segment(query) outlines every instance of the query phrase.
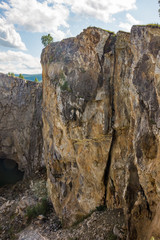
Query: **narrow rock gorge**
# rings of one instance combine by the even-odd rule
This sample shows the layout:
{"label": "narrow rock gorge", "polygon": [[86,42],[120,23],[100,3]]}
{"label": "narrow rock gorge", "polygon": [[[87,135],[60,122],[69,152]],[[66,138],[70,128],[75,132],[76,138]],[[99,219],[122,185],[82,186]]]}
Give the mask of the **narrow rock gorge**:
{"label": "narrow rock gorge", "polygon": [[43,73],[43,126],[44,158],[46,163],[48,179],[48,188],[52,202],[57,213],[61,218],[64,226],[70,226],[76,221],[80,219],[98,206],[105,205],[109,208],[123,208],[126,216],[126,222],[128,230],[128,239],[150,240],[151,236],[160,237],[160,222],[159,218],[160,212],[160,149],[159,145],[160,131],[160,29],[146,26],[133,26],[131,33],[119,32],[115,34],[98,28],[90,27],[74,38],[65,39],[60,42],[52,43],[43,50],[41,58]]}
{"label": "narrow rock gorge", "polygon": [[[148,26],[133,26],[130,33],[122,32],[114,33],[93,27],[89,27],[76,37],[49,44],[43,51],[41,57],[43,84],[36,83],[0,74],[0,187],[9,183],[14,183],[24,177],[29,178],[45,164],[47,169],[47,185],[50,198],[57,214],[60,218],[64,227],[68,227],[81,220],[87,215],[98,207],[106,206],[110,212],[105,212],[106,216],[111,216],[111,209],[118,214],[123,208],[128,235],[127,240],[160,240],[160,121],[160,28]],[[101,215],[95,213],[91,220]]]}

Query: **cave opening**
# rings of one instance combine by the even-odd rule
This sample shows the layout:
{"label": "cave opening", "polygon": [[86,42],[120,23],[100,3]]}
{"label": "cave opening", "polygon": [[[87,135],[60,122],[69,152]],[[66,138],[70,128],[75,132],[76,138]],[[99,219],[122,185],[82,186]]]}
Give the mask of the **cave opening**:
{"label": "cave opening", "polygon": [[24,172],[19,170],[18,168],[18,164],[13,160],[4,158],[0,158],[0,187],[5,186],[3,185],[14,184],[19,181],[23,179]]}

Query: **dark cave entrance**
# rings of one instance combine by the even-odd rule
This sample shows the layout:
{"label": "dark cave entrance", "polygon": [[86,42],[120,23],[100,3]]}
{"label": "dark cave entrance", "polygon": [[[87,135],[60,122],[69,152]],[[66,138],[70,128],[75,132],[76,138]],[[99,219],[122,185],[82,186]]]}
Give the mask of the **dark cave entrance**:
{"label": "dark cave entrance", "polygon": [[0,158],[0,187],[1,187],[7,184],[14,184],[19,181],[23,179],[24,172],[23,172],[18,169],[18,164],[13,160],[4,158]]}

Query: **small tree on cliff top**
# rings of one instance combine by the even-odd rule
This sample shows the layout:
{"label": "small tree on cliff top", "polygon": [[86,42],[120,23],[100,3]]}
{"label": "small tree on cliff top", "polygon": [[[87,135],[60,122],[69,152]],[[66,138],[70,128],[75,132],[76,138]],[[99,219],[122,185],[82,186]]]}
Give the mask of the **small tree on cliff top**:
{"label": "small tree on cliff top", "polygon": [[37,76],[34,81],[34,82],[38,83],[39,82]]}
{"label": "small tree on cliff top", "polygon": [[19,74],[19,78],[24,79],[24,76],[21,74]]}
{"label": "small tree on cliff top", "polygon": [[10,72],[9,71],[8,76],[16,77],[15,76],[15,74]]}
{"label": "small tree on cliff top", "polygon": [[41,37],[42,44],[46,47],[48,45],[53,42],[53,37],[49,34],[47,35],[45,35]]}

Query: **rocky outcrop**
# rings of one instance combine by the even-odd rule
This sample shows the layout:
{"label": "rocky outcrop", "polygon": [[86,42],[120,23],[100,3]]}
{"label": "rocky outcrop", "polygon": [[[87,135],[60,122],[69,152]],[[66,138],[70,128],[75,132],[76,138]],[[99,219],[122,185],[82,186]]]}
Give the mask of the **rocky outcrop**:
{"label": "rocky outcrop", "polygon": [[41,114],[42,92],[42,85],[34,82],[27,81],[18,78],[10,77],[4,74],[0,74],[0,159],[10,159],[15,161],[18,165],[19,169],[25,173],[25,176],[28,176],[37,170],[42,166],[42,151],[43,147],[42,134],[42,121]]}
{"label": "rocky outcrop", "polygon": [[149,239],[153,236],[160,234],[158,226],[159,222],[155,223],[158,218],[160,194],[160,180],[159,147],[160,111],[159,107],[160,95],[159,83],[160,79],[160,29],[142,26],[133,26],[131,33],[119,32],[115,35],[102,29],[92,28],[85,29],[79,36],[51,44],[43,50],[41,59],[43,70],[43,119],[44,155],[47,168],[49,192],[56,211],[65,225],[70,225],[92,210],[97,206],[105,204],[109,208],[124,208],[128,230],[128,239]]}
{"label": "rocky outcrop", "polygon": [[104,176],[112,140],[111,117],[112,111],[110,103],[110,90],[106,95],[106,89],[110,87],[106,79],[103,79],[102,72],[102,64],[104,56],[103,50],[107,40],[111,42],[114,41],[110,37],[109,33],[104,31],[90,28],[76,38],[68,39],[50,46],[45,49],[42,55],[43,73],[43,95],[44,99],[43,104],[43,120],[44,126],[43,130],[45,155],[48,173],[48,183],[51,196],[55,209],[63,219],[65,225],[67,223],[71,224],[76,221],[84,215],[88,213],[98,205],[102,205],[104,202],[105,191]]}
{"label": "rocky outcrop", "polygon": [[150,233],[146,230],[150,229],[150,224],[157,210],[156,209],[159,203],[160,198],[159,191],[159,135],[159,123],[160,117],[158,85],[160,77],[159,53],[160,45],[160,29],[156,29],[145,27],[139,27],[133,26],[131,34],[127,39],[123,33],[118,33],[115,48],[115,64],[114,87],[114,103],[115,117],[113,127],[115,131],[115,136],[114,145],[112,149],[109,179],[107,190],[107,205],[113,207],[119,205],[125,206],[129,233],[129,239],[150,239],[152,235],[160,234],[160,231]]}

